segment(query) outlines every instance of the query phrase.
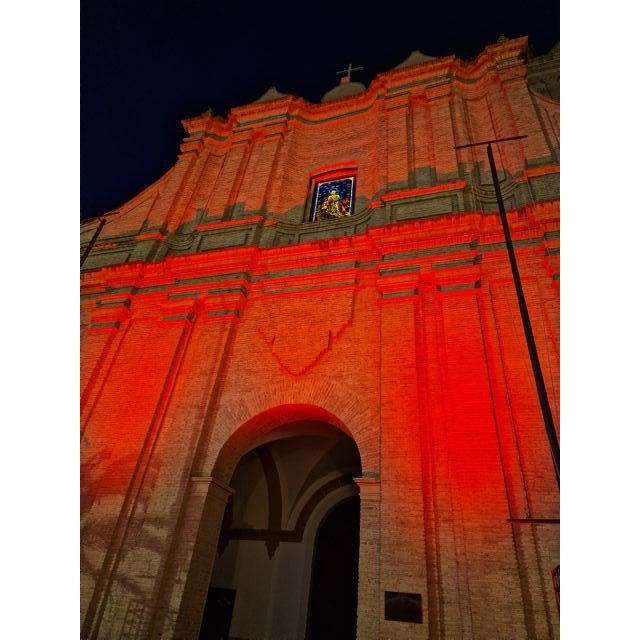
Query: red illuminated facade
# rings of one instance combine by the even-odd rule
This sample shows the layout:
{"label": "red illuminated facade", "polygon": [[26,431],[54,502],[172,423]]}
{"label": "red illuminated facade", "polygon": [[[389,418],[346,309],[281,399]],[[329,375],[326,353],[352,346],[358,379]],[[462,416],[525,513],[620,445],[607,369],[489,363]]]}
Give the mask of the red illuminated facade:
{"label": "red illuminated facade", "polygon": [[[270,89],[258,102],[232,109],[226,120],[207,113],[184,121],[186,135],[173,169],[110,215],[83,267],[81,277],[82,638],[198,638],[209,587],[226,550],[220,548],[228,496],[239,502],[238,463],[254,450],[284,438],[332,433],[355,444],[361,470],[350,486],[360,497],[357,640],[385,638],[557,638],[560,624],[551,572],[559,565],[559,497],[484,147],[455,150],[455,145],[526,134],[528,138],[500,144],[495,152],[504,200],[555,424],[559,426],[559,48],[533,59],[523,38],[491,44],[472,62],[414,54],[401,65],[376,77],[368,87],[345,81],[317,105]],[[241,534],[264,555],[265,567],[302,542],[287,534],[286,483],[279,467],[282,500],[278,503],[263,454],[269,499],[265,525]],[[333,474],[290,509],[300,539],[332,491],[352,491]],[[421,613],[420,622],[388,619],[384,594],[413,594]],[[275,612],[251,638],[281,639]],[[306,601],[288,637],[302,639]],[[324,218],[312,213],[333,192],[340,205],[326,204]],[[97,228],[97,221],[82,226],[83,249]],[[283,572],[270,583],[273,612]],[[274,452],[275,468],[296,454]],[[231,636],[247,622],[234,617]],[[242,588],[235,583],[238,615]]]}

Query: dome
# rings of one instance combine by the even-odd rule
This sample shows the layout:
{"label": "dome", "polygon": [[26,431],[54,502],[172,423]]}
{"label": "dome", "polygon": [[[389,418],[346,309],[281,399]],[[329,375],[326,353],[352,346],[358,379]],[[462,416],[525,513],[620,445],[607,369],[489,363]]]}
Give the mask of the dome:
{"label": "dome", "polygon": [[366,86],[359,82],[342,81],[339,85],[335,87],[323,95],[321,102],[326,102],[338,99],[345,98],[361,93],[366,90]]}
{"label": "dome", "polygon": [[408,67],[424,63],[436,59],[435,57],[426,55],[419,51],[415,50],[402,62],[393,69],[399,69]]}
{"label": "dome", "polygon": [[284,94],[277,90],[276,86],[272,86],[260,97],[253,103],[259,103],[268,101],[275,100],[286,97],[290,94]]}

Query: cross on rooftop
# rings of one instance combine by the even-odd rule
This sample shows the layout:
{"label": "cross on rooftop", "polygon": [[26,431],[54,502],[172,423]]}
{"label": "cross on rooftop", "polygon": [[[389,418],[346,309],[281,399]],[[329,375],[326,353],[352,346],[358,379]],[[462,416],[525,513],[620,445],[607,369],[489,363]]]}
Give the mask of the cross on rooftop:
{"label": "cross on rooftop", "polygon": [[363,67],[352,67],[351,63],[350,62],[347,68],[347,69],[336,72],[336,75],[345,74],[347,74],[345,80],[345,78],[341,78],[341,82],[351,82],[351,72],[354,71],[363,70]]}

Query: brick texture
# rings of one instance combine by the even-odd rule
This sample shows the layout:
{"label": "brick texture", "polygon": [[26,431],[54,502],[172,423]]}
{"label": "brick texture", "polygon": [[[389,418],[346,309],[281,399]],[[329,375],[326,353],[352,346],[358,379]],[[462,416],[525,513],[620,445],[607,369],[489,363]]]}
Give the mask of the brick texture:
{"label": "brick texture", "polygon": [[[226,121],[206,114],[183,121],[187,134],[176,165],[160,180],[111,215],[82,272],[81,469],[82,494],[81,635],[87,640],[118,638],[197,639],[233,471],[243,454],[296,425],[322,422],[344,432],[355,441],[362,462],[358,613],[358,640],[421,638],[461,640],[556,639],[560,633],[550,572],[559,564],[559,498],[499,219],[482,149],[455,151],[454,145],[499,136],[528,134],[526,141],[502,145],[496,155],[522,279],[555,422],[559,427],[559,234],[557,101],[531,91],[527,85],[526,38],[491,44],[474,62],[440,58],[381,74],[359,95],[315,105],[293,96],[237,107]],[[357,205],[353,218],[335,222],[306,223],[310,185],[321,173],[347,169],[356,173]],[[423,624],[384,620],[384,591],[421,594]]]}

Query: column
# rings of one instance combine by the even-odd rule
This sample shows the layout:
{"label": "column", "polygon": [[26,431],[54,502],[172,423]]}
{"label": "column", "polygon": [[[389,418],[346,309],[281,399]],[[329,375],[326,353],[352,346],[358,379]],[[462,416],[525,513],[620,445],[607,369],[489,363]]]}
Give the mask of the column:
{"label": "column", "polygon": [[[504,380],[519,450],[527,496],[528,516],[538,518],[559,518],[558,490],[538,396],[512,279],[492,281],[489,299],[498,339],[500,364],[504,372]],[[524,280],[523,285],[547,390],[556,428],[558,424],[557,395],[554,390],[558,368],[558,354],[554,352],[551,336],[545,334],[539,296],[535,282]]]}
{"label": "column", "polygon": [[249,139],[241,139],[234,142],[228,149],[226,154],[212,194],[206,206],[209,211],[209,217],[221,218],[235,202],[235,198],[244,175],[244,170],[250,149]]}
{"label": "column", "polygon": [[126,321],[129,315],[129,301],[127,297],[121,299],[99,300],[92,311],[89,323],[82,335],[81,344],[82,361],[81,372],[81,430],[84,431],[108,374],[112,363],[118,352],[119,346],[126,332]]}
{"label": "column", "polygon": [[380,100],[375,111],[375,129],[376,133],[375,150],[376,165],[375,168],[375,187],[374,192],[379,194],[387,191],[388,179],[387,171],[388,173],[387,151],[388,147],[387,132],[387,123],[386,112]]}
{"label": "column", "polygon": [[430,101],[434,141],[434,146],[437,180],[439,182],[447,182],[459,177],[457,157],[454,147],[456,143],[454,138],[451,111],[451,99],[449,94],[444,96],[434,96]]}
{"label": "column", "polygon": [[195,151],[189,151],[180,154],[176,163],[170,171],[163,184],[147,218],[145,232],[160,230],[166,227],[176,199],[185,179],[196,161],[197,156]]}
{"label": "column", "polygon": [[280,131],[282,138],[279,142],[273,167],[266,186],[266,193],[263,205],[266,212],[280,214],[285,212],[282,209],[282,200],[281,193],[288,166],[287,162],[289,159],[296,134],[296,128],[290,130],[284,125]]}
{"label": "column", "polygon": [[[487,95],[487,102],[494,128],[495,138],[502,138],[516,136],[521,134],[517,127],[504,92],[504,88],[499,81],[494,81],[489,85]],[[525,168],[525,161],[523,139],[499,144],[493,147],[495,155],[499,157],[505,170],[513,176],[520,175]]]}
{"label": "column", "polygon": [[381,582],[381,608],[384,608],[384,592],[419,594],[421,599],[422,623],[381,619],[380,636],[384,638],[425,639],[428,635],[429,621],[425,542],[425,526],[423,496],[422,447],[420,436],[422,418],[418,396],[416,307],[418,303],[418,274],[387,269],[378,282],[381,310]]}
{"label": "column", "polygon": [[527,86],[526,71],[523,67],[519,76],[504,81],[504,90],[517,131],[528,136],[522,143],[528,164],[540,164],[545,161],[550,162],[554,161],[553,154],[544,134],[540,120],[535,108],[532,97]]}
{"label": "column", "polygon": [[232,217],[240,217],[250,210],[247,202],[254,187],[256,174],[258,167],[262,162],[261,158],[263,147],[263,132],[259,130],[252,133],[244,161],[240,167],[237,184],[229,204],[232,208]]}
{"label": "column", "polygon": [[380,623],[383,613],[381,606],[382,600],[380,589],[380,504],[381,494],[379,477],[353,478],[359,489],[360,499],[360,528],[358,584],[357,640],[378,640]]}
{"label": "column", "polygon": [[442,359],[446,433],[445,451],[453,509],[456,566],[463,619],[470,627],[464,628],[460,638],[526,637],[524,612],[525,607],[509,518],[509,511],[487,363],[478,305],[480,274],[477,268],[438,269],[435,280],[438,298],[443,347]]}
{"label": "column", "polygon": [[149,300],[142,299],[133,304],[131,320],[116,358],[102,387],[85,429],[82,448],[83,489],[87,492],[81,524],[82,560],[81,608],[83,620],[82,638],[95,638],[104,623],[109,627],[125,613],[119,610],[123,601],[111,597],[116,571],[135,509],[141,484],[148,475],[152,449],[191,330],[191,321],[163,321],[164,310]]}
{"label": "column", "polygon": [[387,121],[387,168],[388,190],[396,190],[408,187],[409,171],[408,122],[408,109],[407,96],[385,99],[385,113]]}
{"label": "column", "polygon": [[200,628],[217,549],[218,541],[224,513],[229,496],[233,494],[233,489],[224,483],[212,477],[192,477],[185,500],[179,536],[165,579],[168,597],[165,609],[158,611],[159,615],[152,626],[149,637],[176,638],[183,640],[197,640]]}
{"label": "column", "polygon": [[[189,527],[183,519],[191,498],[192,488],[186,478],[195,474],[194,482],[201,482],[200,477],[208,477],[208,471],[193,466],[197,448],[206,434],[217,399],[216,393],[234,340],[239,310],[245,300],[242,291],[234,293],[230,288],[220,295],[211,295],[199,301],[187,347],[175,377],[169,401],[162,412],[161,425],[152,448],[144,477],[138,489],[119,556],[111,596],[120,602],[139,601],[137,632],[147,637],[151,628],[161,628],[166,619],[177,616],[178,607],[171,608],[172,593],[177,583],[175,562],[182,552],[181,545],[190,544]],[[179,309],[171,309],[172,322],[180,322]],[[210,572],[213,565],[213,555],[205,568]],[[120,618],[127,612],[119,611]],[[220,307],[224,307],[225,313],[220,313]]]}
{"label": "column", "polygon": [[471,617],[466,586],[466,569],[458,557],[456,542],[461,536],[452,492],[447,445],[449,435],[446,417],[447,405],[444,399],[444,380],[446,358],[439,300],[432,276],[426,276],[421,284],[421,321],[423,348],[419,366],[423,402],[425,409],[425,424],[422,431],[423,453],[425,531],[429,593],[429,627],[430,637],[436,638],[446,634],[461,640],[471,637]]}
{"label": "column", "polygon": [[210,143],[205,146],[206,152],[206,161],[190,199],[189,203],[190,213],[184,217],[183,222],[187,222],[196,218],[196,211],[206,209],[208,200],[213,190],[223,163],[224,156],[221,150],[222,143]]}
{"label": "column", "polygon": [[195,219],[195,208],[189,212],[189,205],[200,179],[207,164],[208,154],[202,142],[198,141],[197,145],[193,143],[191,143],[195,157],[187,174],[179,187],[168,217],[166,226],[169,231],[174,231],[180,227],[182,223]]}
{"label": "column", "polygon": [[416,187],[428,186],[432,185],[435,172],[435,165],[433,139],[430,113],[427,105],[426,96],[422,92],[420,95],[412,97],[411,102],[412,123],[413,175]]}
{"label": "column", "polygon": [[258,143],[259,155],[259,160],[252,174],[250,184],[247,185],[245,209],[248,212],[258,212],[262,213],[265,205],[267,189],[272,178],[279,150],[282,148],[283,138],[283,133],[277,133],[265,137]]}

